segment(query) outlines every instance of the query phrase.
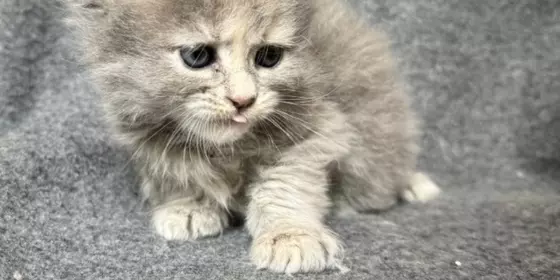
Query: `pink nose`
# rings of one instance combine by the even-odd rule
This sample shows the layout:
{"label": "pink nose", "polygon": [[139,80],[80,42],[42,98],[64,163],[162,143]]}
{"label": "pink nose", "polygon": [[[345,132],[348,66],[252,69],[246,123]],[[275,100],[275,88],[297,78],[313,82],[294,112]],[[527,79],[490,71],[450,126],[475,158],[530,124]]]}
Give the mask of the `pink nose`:
{"label": "pink nose", "polygon": [[227,97],[235,108],[239,111],[242,111],[252,106],[255,102],[256,98],[254,97],[244,98],[246,97]]}

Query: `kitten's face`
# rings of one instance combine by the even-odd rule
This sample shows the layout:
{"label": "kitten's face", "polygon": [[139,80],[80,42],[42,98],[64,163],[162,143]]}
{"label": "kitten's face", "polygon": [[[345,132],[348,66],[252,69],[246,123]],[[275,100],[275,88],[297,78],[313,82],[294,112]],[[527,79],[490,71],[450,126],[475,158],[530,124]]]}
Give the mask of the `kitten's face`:
{"label": "kitten's face", "polygon": [[162,0],[156,1],[107,0],[100,2],[88,1],[87,8],[92,13],[84,26],[89,29],[90,41],[86,48],[90,65],[102,83],[109,110],[123,126],[138,127],[156,127],[164,123],[174,126],[176,137],[193,137],[217,144],[230,143],[239,139],[260,122],[276,122],[280,118],[289,119],[293,111],[303,110],[311,99],[313,83],[316,77],[315,65],[305,39],[305,30],[309,14],[307,4],[297,0],[278,1],[256,0],[235,1],[231,0]]}

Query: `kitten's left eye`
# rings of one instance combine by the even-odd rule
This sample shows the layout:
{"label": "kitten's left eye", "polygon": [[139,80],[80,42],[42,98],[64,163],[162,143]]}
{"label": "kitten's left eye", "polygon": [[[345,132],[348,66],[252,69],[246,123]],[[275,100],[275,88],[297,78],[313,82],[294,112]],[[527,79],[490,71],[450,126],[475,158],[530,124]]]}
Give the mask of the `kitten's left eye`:
{"label": "kitten's left eye", "polygon": [[181,48],[180,52],[181,56],[186,65],[194,69],[197,69],[207,67],[215,61],[215,51],[212,47],[205,45],[197,45],[199,46]]}
{"label": "kitten's left eye", "polygon": [[260,48],[257,52],[255,60],[256,65],[262,67],[268,68],[272,68],[278,65],[282,58],[284,53],[284,49],[280,47],[271,45],[267,45]]}

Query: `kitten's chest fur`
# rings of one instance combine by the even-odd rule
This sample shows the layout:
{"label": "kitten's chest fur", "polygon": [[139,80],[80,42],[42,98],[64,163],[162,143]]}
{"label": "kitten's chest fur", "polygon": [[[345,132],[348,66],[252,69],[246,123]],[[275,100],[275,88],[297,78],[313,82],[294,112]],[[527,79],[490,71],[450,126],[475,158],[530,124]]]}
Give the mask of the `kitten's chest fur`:
{"label": "kitten's chest fur", "polygon": [[[152,179],[154,185],[161,190],[170,189],[183,190],[179,192],[200,197],[208,197],[232,210],[243,212],[247,201],[246,196],[247,191],[254,183],[258,182],[261,169],[274,165],[283,152],[296,146],[310,135],[310,131],[298,125],[277,123],[283,127],[266,127],[257,125],[242,139],[228,145],[219,146],[211,145],[203,145],[195,141],[187,143],[178,142],[174,145],[168,145],[170,137],[166,132],[162,131],[147,145],[140,146],[140,151],[136,157],[137,163],[140,164],[143,175]],[[151,193],[149,197],[155,197]]]}
{"label": "kitten's chest fur", "polygon": [[258,170],[262,167],[273,163],[276,157],[279,155],[281,147],[276,146],[276,143],[266,140],[260,139],[247,139],[230,146],[208,148],[204,151],[196,150],[192,150],[186,160],[180,163],[188,167],[189,172],[184,174],[185,178],[188,178],[188,188],[196,188],[201,190],[207,195],[209,195],[221,203],[226,203],[229,209],[236,211],[243,212],[247,201],[246,196],[247,191],[251,184],[259,180],[259,174]]}

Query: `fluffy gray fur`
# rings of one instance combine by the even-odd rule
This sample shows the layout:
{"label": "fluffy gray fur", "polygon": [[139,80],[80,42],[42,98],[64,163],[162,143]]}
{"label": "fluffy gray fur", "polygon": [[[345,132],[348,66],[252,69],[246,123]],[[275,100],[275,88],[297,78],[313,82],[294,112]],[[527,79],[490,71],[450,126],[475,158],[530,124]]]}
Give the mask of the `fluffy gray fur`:
{"label": "fluffy gray fur", "polygon": [[[342,243],[323,221],[332,203],[329,194],[340,195],[357,211],[385,210],[396,204],[400,195],[409,200],[426,200],[438,192],[426,176],[415,172],[417,127],[408,99],[395,77],[387,39],[375,32],[341,2],[328,0],[244,1],[222,0],[161,0],[157,1],[101,0],[73,3],[71,22],[78,28],[77,34],[82,44],[84,61],[104,95],[103,103],[116,135],[131,152],[142,179],[142,195],[153,206],[153,224],[157,232],[167,239],[187,240],[216,235],[229,225],[231,213],[244,213],[247,228],[253,237],[252,260],[259,267],[287,273],[319,271],[336,266]],[[179,54],[180,47],[208,43],[216,47],[218,59],[211,67],[195,70],[185,66]],[[264,44],[280,45],[286,50],[280,64],[270,70],[254,66],[255,49]],[[253,105],[241,113],[248,123],[231,122],[239,113],[229,100],[233,96],[257,99]]]}

